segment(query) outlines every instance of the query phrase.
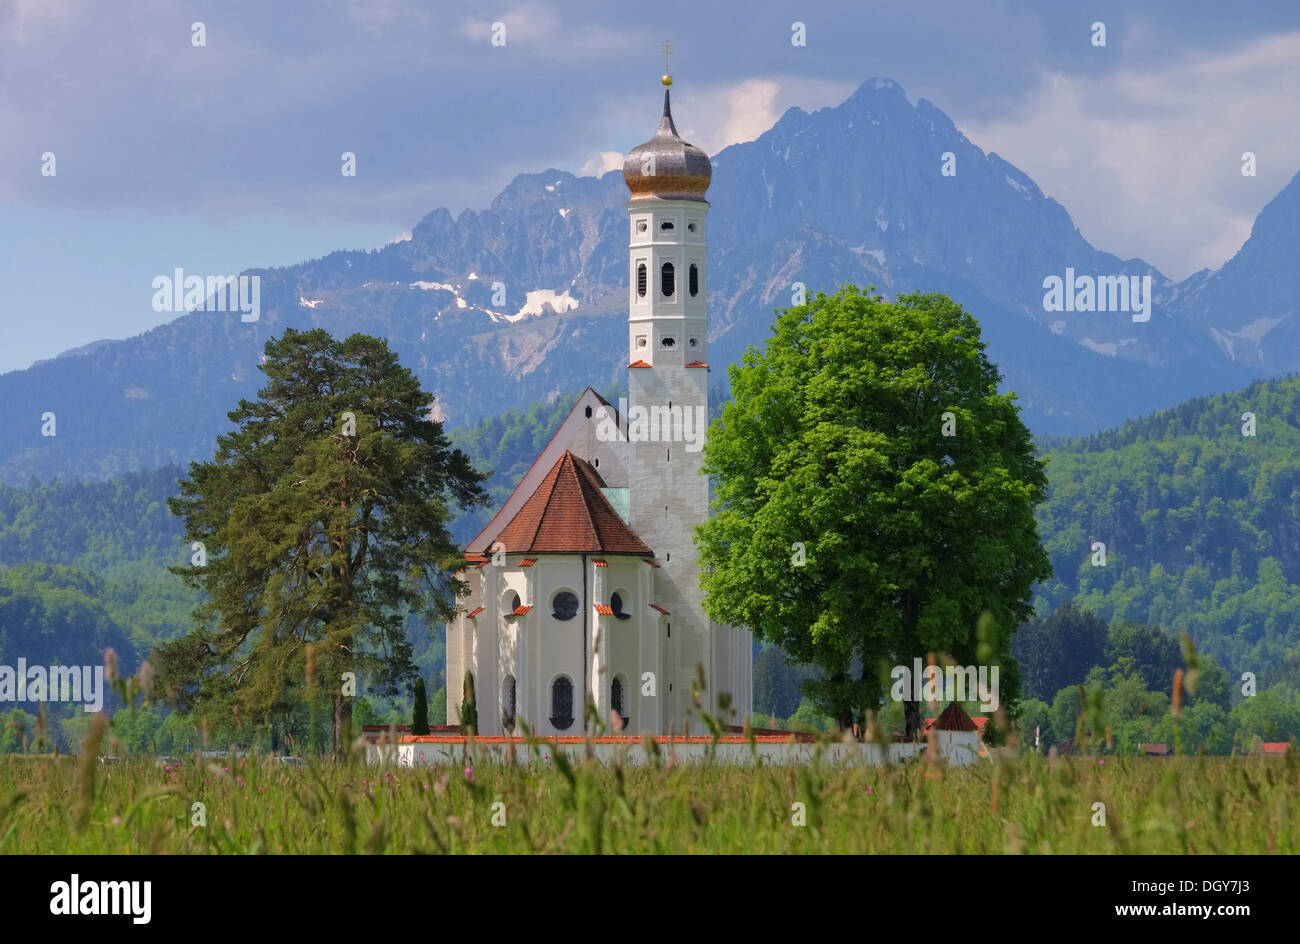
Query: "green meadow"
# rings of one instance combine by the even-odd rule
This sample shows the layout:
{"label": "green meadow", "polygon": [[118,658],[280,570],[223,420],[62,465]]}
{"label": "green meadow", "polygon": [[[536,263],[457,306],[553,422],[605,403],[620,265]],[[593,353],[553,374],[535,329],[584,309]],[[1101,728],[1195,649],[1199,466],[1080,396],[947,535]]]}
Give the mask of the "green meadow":
{"label": "green meadow", "polygon": [[107,765],[78,757],[0,756],[0,853],[162,854],[379,853],[1293,853],[1300,849],[1300,762],[1294,757],[1017,757],[1008,753],[967,769],[922,760],[892,767],[667,765],[630,767],[540,759],[517,767],[481,763],[467,768],[401,768],[320,762],[292,768],[257,758],[169,763],[142,756]]}

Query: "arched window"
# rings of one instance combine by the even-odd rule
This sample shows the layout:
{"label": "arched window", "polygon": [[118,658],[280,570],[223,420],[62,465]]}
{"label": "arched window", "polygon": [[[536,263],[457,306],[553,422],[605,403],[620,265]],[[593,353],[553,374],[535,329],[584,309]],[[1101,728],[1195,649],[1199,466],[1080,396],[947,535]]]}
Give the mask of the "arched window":
{"label": "arched window", "polygon": [[552,603],[553,617],[558,620],[565,621],[572,619],[577,613],[579,602],[575,594],[567,590],[558,592],[553,598]]}
{"label": "arched window", "polygon": [[661,289],[662,295],[666,298],[672,298],[675,292],[675,268],[673,263],[669,262],[664,262],[661,268]]}
{"label": "arched window", "polygon": [[514,615],[521,605],[521,600],[517,592],[512,591],[508,591],[505,596],[504,607],[504,616],[509,617]]}
{"label": "arched window", "polygon": [[514,675],[507,675],[504,680],[502,691],[502,719],[504,730],[511,731],[515,728],[516,705],[516,681]]}
{"label": "arched window", "polygon": [[552,684],[551,701],[551,714],[550,721],[557,730],[566,730],[573,724],[573,684],[567,676],[558,676]]}
{"label": "arched window", "polygon": [[630,720],[626,709],[625,686],[622,676],[615,676],[611,685],[611,709],[621,717],[624,730],[626,730]]}
{"label": "arched window", "polygon": [[610,599],[610,606],[613,614],[617,619],[625,620],[630,618],[631,614],[626,611],[622,596],[618,592],[614,592]]}
{"label": "arched window", "polygon": [[689,294],[693,297],[698,296],[698,264],[692,263],[689,268],[688,279]]}
{"label": "arched window", "polygon": [[645,263],[640,263],[637,267],[637,293],[639,297],[645,297],[647,289],[647,269]]}

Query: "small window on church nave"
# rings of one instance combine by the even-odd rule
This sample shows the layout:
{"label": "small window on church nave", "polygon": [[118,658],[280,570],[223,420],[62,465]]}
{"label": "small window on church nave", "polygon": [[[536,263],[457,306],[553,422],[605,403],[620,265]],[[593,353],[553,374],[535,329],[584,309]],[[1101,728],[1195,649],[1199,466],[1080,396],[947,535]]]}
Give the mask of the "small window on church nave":
{"label": "small window on church nave", "polygon": [[622,676],[618,674],[611,683],[611,707],[619,716],[625,730],[630,722],[626,707],[626,683]]}
{"label": "small window on church nave", "polygon": [[557,730],[566,730],[573,724],[573,683],[565,676],[558,676],[552,684],[551,701],[551,714],[550,721]]}
{"label": "small window on church nave", "polygon": [[516,705],[516,681],[514,675],[507,675],[503,681],[502,698],[502,719],[504,728],[508,731],[512,731],[515,727]]}
{"label": "small window on church nave", "polygon": [[563,621],[573,619],[577,612],[579,604],[577,596],[572,592],[566,590],[556,593],[552,600],[552,614],[555,619]]}
{"label": "small window on church nave", "polygon": [[624,620],[628,619],[632,616],[626,609],[623,596],[619,592],[615,592],[611,595],[610,602],[610,607],[614,616],[619,619]]}
{"label": "small window on church nave", "polygon": [[509,616],[513,615],[522,603],[519,594],[513,591],[508,591],[505,597],[504,608],[504,615]]}

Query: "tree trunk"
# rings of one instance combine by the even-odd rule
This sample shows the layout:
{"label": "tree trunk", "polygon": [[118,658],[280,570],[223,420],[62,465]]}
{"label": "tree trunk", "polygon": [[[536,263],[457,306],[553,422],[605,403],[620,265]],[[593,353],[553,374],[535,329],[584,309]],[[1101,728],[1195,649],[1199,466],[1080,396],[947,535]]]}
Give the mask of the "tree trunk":
{"label": "tree trunk", "polygon": [[843,688],[847,680],[847,675],[842,672],[836,672],[830,676],[829,680],[833,686],[835,711],[835,722],[839,733],[851,729],[853,724],[852,710],[848,703],[848,699],[843,695]]}
{"label": "tree trunk", "polygon": [[333,695],[332,739],[332,759],[337,762],[347,760],[351,737],[352,701],[350,697],[340,693]]}
{"label": "tree trunk", "polygon": [[[902,655],[905,666],[911,662],[911,657],[920,650],[917,634],[917,625],[919,621],[919,604],[909,596],[902,599],[901,612],[903,639]],[[903,700],[905,723],[905,739],[912,742],[921,732],[921,719],[920,702],[913,699],[919,680],[912,679],[912,691],[907,691]]]}
{"label": "tree trunk", "polygon": [[920,731],[921,727],[920,708],[920,703],[908,697],[904,699],[905,733],[905,738],[909,741],[913,740]]}

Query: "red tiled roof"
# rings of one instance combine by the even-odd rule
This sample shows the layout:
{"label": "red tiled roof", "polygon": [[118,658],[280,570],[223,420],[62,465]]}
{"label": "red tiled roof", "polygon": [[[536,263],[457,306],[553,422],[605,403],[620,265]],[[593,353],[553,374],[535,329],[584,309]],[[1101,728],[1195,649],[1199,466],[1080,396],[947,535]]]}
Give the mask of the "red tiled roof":
{"label": "red tiled roof", "polygon": [[486,608],[483,606],[479,606],[468,614],[470,618],[474,618]]}
{"label": "red tiled roof", "polygon": [[464,555],[467,562],[469,563],[478,564],[484,563],[489,559],[483,554],[470,552]]}
{"label": "red tiled roof", "polygon": [[537,488],[495,538],[516,553],[549,554],[595,552],[645,555],[654,553],[628,526],[602,493],[603,481],[590,464],[566,450]]}
{"label": "red tiled roof", "polygon": [[707,368],[709,367],[708,363],[697,360],[693,362],[685,364],[685,368]]}
{"label": "red tiled roof", "polygon": [[649,368],[653,365],[648,364],[643,360],[638,360],[633,362],[628,365],[629,368]]}
{"label": "red tiled roof", "polygon": [[1289,742],[1262,742],[1262,752],[1268,754],[1283,754],[1288,752],[1289,748]]}
{"label": "red tiled roof", "polygon": [[[575,401],[569,412],[548,441],[546,445],[530,464],[529,468],[520,479],[520,483],[526,480],[555,440],[568,425],[570,418],[574,417],[586,394],[590,393],[597,401],[612,412],[616,420],[618,416],[617,409],[605,398],[588,385]],[[486,540],[488,535],[496,533],[495,526],[502,517],[514,496],[513,491],[511,496],[492,517],[487,524],[469,543],[467,547],[479,545],[481,539]],[[467,553],[466,558],[483,556],[473,555]],[[519,485],[516,485],[515,491],[519,491]]]}
{"label": "red tiled roof", "polygon": [[596,612],[601,615],[613,615],[613,611],[611,606],[604,604],[595,604],[594,607]]}
{"label": "red tiled roof", "polygon": [[643,562],[647,564],[653,568],[657,568],[661,567],[657,563],[650,559],[644,559],[643,557]]}
{"label": "red tiled roof", "polygon": [[937,729],[943,731],[962,731],[967,732],[976,731],[977,727],[969,716],[957,702],[952,702],[938,717],[936,725]]}
{"label": "red tiled roof", "polygon": [[514,610],[512,615],[517,616],[522,616],[527,614],[535,606],[530,604],[531,605],[521,605]]}
{"label": "red tiled roof", "polygon": [[[989,718],[985,716],[970,717],[971,723],[975,726],[975,730],[982,736],[986,728]],[[936,718],[930,717],[924,720],[921,731],[922,736],[926,735],[936,725]]]}
{"label": "red tiled roof", "polygon": [[592,562],[596,567],[608,567],[608,562],[602,559],[593,559]]}
{"label": "red tiled roof", "polygon": [[656,604],[651,603],[649,606],[664,615],[670,615],[668,611],[660,606]]}
{"label": "red tiled roof", "polygon": [[537,562],[536,558],[526,558],[520,561],[520,567],[531,567]]}

